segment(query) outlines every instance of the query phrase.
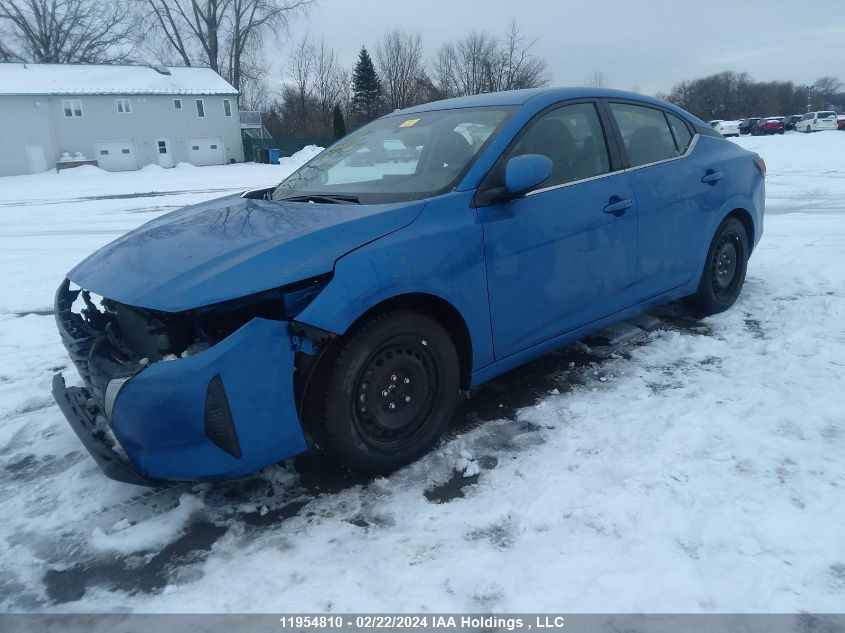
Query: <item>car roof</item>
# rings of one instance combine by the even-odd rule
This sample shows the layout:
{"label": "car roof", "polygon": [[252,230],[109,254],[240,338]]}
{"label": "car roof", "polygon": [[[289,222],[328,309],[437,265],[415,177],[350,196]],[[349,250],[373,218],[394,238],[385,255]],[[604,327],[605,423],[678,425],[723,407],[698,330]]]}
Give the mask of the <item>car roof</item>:
{"label": "car roof", "polygon": [[540,88],[505,91],[454,98],[422,104],[394,112],[387,115],[402,114],[471,107],[524,105],[533,99],[542,98],[555,101],[560,100],[584,98],[610,98],[635,100],[656,105],[675,107],[663,101],[644,95],[627,91],[601,88],[581,87],[548,87]]}

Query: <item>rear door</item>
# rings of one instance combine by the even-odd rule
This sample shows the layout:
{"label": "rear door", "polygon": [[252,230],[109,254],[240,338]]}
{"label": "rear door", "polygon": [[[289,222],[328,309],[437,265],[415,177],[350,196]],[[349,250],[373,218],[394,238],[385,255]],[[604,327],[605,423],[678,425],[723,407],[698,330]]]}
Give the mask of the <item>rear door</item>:
{"label": "rear door", "polygon": [[[501,359],[627,307],[634,284],[637,242],[637,209],[627,175],[621,171],[615,149],[606,139],[607,120],[602,118],[599,103],[587,101],[556,106],[535,117],[505,153],[479,189],[479,216],[483,227],[491,318],[496,358]],[[525,154],[542,154],[553,160],[552,178],[521,199],[490,204],[483,203],[483,192],[493,190],[503,182],[504,165],[509,158]]]}
{"label": "rear door", "polygon": [[693,129],[678,116],[666,110],[635,102],[609,102],[608,107],[611,112],[627,172],[636,197],[638,213],[638,242],[637,275],[638,299],[645,300],[689,282],[698,272],[697,254],[711,214],[720,206],[723,173],[720,161],[708,159],[705,151],[696,151],[699,137],[693,134]]}

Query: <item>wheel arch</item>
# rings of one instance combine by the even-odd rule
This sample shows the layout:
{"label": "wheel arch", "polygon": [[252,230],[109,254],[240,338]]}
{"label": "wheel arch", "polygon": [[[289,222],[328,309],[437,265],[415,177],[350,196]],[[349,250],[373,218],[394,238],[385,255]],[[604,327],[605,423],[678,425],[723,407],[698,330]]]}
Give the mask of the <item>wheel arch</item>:
{"label": "wheel arch", "polygon": [[356,330],[360,325],[377,315],[388,311],[404,309],[418,311],[431,317],[444,327],[455,345],[459,360],[460,366],[461,388],[468,389],[470,382],[473,363],[472,340],[466,321],[459,311],[451,303],[439,296],[422,292],[411,292],[392,296],[382,300],[369,308],[352,322],[346,332],[347,334]]}
{"label": "wheel arch", "polygon": [[352,321],[342,334],[332,338],[328,344],[316,355],[308,355],[301,352],[297,353],[295,362],[296,370],[294,384],[295,398],[301,420],[305,423],[310,416],[310,412],[306,406],[308,402],[307,395],[313,386],[326,378],[328,371],[342,346],[343,342],[365,322],[380,314],[390,311],[404,309],[417,311],[431,317],[443,326],[454,343],[459,361],[461,389],[470,389],[473,361],[472,340],[468,326],[462,314],[453,304],[439,296],[422,292],[413,292],[394,295],[383,299],[372,305]]}
{"label": "wheel arch", "polygon": [[729,217],[735,217],[742,223],[745,229],[749,247],[749,254],[753,250],[755,242],[755,229],[753,217],[747,209],[743,208],[733,208],[719,224]]}

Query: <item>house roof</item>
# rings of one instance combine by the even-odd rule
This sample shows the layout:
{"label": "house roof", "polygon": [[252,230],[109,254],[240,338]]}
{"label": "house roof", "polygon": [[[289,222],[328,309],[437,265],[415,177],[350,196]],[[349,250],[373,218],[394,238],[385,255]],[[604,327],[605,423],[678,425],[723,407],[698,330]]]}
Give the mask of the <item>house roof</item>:
{"label": "house roof", "polygon": [[106,94],[166,94],[181,95],[238,94],[237,90],[210,68],[188,67],[167,67],[160,70],[149,66],[55,64],[0,63],[0,95],[83,95]]}

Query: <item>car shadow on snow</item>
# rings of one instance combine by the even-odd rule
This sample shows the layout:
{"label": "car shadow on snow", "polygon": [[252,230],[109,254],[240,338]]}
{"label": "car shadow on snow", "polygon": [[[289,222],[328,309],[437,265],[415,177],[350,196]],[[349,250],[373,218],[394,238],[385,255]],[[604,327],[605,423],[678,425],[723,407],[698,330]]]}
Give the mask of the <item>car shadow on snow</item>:
{"label": "car shadow on snow", "polygon": [[[43,576],[44,589],[51,604],[60,604],[82,600],[88,586],[131,594],[156,592],[184,577],[181,572],[206,558],[216,542],[230,532],[252,536],[275,529],[296,516],[310,517],[309,504],[320,496],[333,495],[356,486],[367,486],[372,480],[338,468],[319,455],[309,454],[293,460],[294,477],[274,477],[283,466],[274,466],[249,478],[200,485],[180,484],[151,493],[141,493],[128,521],[135,524],[178,505],[180,495],[191,490],[201,493],[204,507],[174,541],[155,551],[143,551],[129,555],[96,553],[85,547],[76,547],[70,556],[66,550]],[[535,433],[534,444],[544,441],[532,423],[518,418],[518,412],[552,394],[564,394],[581,385],[600,380],[602,363],[611,358],[628,357],[632,349],[647,343],[650,330],[674,330],[707,336],[712,332],[678,303],[608,330],[600,332],[493,379],[473,391],[471,399],[462,403],[444,442],[449,442],[486,423],[511,420],[483,443],[484,453],[475,459],[477,473],[454,470],[445,481],[421,490],[421,496],[431,503],[450,503],[464,498],[468,487],[475,485],[500,462],[495,453],[507,455],[520,450],[515,438]],[[344,520],[366,529],[375,519],[356,514]],[[110,516],[106,525],[127,517],[124,509],[119,516]],[[83,529],[90,534],[90,525]]]}

